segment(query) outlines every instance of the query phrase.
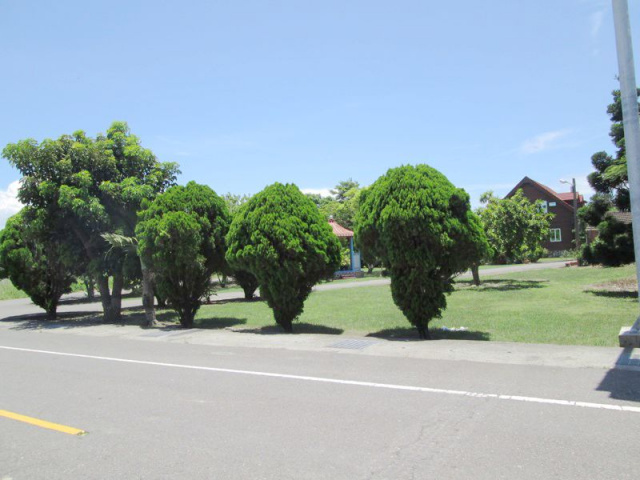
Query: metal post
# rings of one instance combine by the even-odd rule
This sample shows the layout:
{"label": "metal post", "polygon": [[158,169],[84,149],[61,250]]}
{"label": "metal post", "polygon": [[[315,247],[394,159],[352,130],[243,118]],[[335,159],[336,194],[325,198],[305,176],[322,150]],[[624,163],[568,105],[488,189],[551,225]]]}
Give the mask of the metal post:
{"label": "metal post", "polygon": [[[640,122],[638,114],[638,101],[632,47],[630,25],[627,0],[612,0],[620,83],[624,130],[632,217],[632,223],[636,264],[636,274],[640,285]],[[637,335],[640,328],[640,316],[635,322],[632,328],[633,333]]]}
{"label": "metal post", "polygon": [[574,215],[574,228],[575,248],[578,249],[580,248],[580,238],[579,225],[578,214],[577,197],[576,182],[574,177],[572,180],[573,203]]}

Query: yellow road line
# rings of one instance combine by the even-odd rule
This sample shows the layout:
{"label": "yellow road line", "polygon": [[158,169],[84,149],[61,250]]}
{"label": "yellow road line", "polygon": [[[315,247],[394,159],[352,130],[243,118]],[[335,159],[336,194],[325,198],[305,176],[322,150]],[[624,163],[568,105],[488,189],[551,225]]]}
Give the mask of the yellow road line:
{"label": "yellow road line", "polygon": [[85,431],[75,428],[42,420],[35,418],[11,412],[4,410],[0,410],[0,417],[4,417],[41,427],[73,435],[78,435],[78,436],[86,434]]}

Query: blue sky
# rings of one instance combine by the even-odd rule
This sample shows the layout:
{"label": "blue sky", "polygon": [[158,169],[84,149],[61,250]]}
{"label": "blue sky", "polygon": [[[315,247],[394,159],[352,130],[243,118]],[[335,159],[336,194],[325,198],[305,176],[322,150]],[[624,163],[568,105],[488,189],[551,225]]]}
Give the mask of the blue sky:
{"label": "blue sky", "polygon": [[[558,191],[569,190],[558,181],[576,176],[580,192],[589,193],[584,179],[591,170],[590,155],[599,150],[614,151],[608,136],[610,123],[606,111],[616,82],[617,66],[610,0],[541,0],[522,2],[507,0],[441,2],[418,0],[231,1],[93,2],[0,0],[0,55],[4,62],[0,83],[0,146],[29,137],[42,140],[81,129],[92,135],[105,131],[113,120],[124,120],[161,161],[177,161],[182,168],[181,183],[193,180],[208,184],[219,193],[253,194],[275,181],[296,183],[302,189],[324,190],[349,177],[367,186],[389,168],[403,164],[426,163],[440,170],[456,185],[467,189],[475,206],[481,193],[490,189],[505,195],[525,174]],[[4,159],[0,161],[0,220],[17,207],[13,197],[19,175]],[[629,0],[637,68],[640,51],[640,0]]]}

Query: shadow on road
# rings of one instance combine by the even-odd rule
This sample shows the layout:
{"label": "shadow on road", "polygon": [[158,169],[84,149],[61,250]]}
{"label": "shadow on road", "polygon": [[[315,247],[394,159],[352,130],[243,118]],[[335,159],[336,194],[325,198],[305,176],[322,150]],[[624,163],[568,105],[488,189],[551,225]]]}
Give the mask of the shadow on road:
{"label": "shadow on road", "polygon": [[455,281],[455,288],[458,290],[467,290],[480,292],[487,291],[509,291],[536,288],[545,288],[548,281],[546,280],[522,280],[500,279],[495,279],[483,280],[480,286],[475,286],[471,280],[462,279]]}
{"label": "shadow on road", "polygon": [[597,388],[598,391],[606,391],[610,393],[610,398],[636,402],[640,402],[640,371],[636,370],[626,369],[623,367],[640,367],[640,359],[632,358],[633,349],[629,348],[624,348],[615,366],[623,368],[615,368],[608,371]]}
{"label": "shadow on road", "polygon": [[[490,341],[490,334],[486,332],[465,330],[461,331],[450,330],[430,329],[430,333],[433,340],[440,340],[444,339],[455,340],[465,340],[486,341]],[[391,328],[368,334],[368,337],[382,338],[393,341],[421,341],[415,328]]]}

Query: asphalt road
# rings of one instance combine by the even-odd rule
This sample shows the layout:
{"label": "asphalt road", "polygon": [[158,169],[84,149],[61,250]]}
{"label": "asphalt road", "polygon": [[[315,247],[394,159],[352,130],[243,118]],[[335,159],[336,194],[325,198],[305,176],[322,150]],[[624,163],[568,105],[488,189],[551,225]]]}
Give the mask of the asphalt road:
{"label": "asphalt road", "polygon": [[[172,478],[207,479],[540,479],[544,478],[637,479],[638,432],[640,425],[640,370],[491,362],[478,353],[477,361],[428,358],[402,353],[407,344],[389,341],[387,348],[399,351],[396,356],[366,353],[367,347],[360,350],[333,348],[286,348],[300,336],[278,336],[280,344],[265,348],[182,343],[144,334],[135,337],[115,336],[110,329],[91,336],[74,331],[21,329],[18,323],[4,323],[0,329],[0,409],[85,430],[86,436],[74,436],[0,416],[0,479],[149,479]],[[411,342],[414,349],[429,350],[431,345],[454,346],[454,342]],[[508,344],[475,342],[479,349],[499,349]],[[326,336],[307,336],[320,343]]]}
{"label": "asphalt road", "polygon": [[[640,416],[640,352],[598,347],[571,347],[464,341],[408,342],[315,335],[259,335],[224,331],[143,329],[137,326],[32,322],[27,315],[40,311],[24,299],[0,303],[0,479],[148,479],[169,478],[218,479],[454,479],[545,478],[636,479]],[[77,436],[27,423],[17,414],[86,431],[87,435]],[[100,304],[64,303],[61,311],[97,311]],[[327,283],[318,289],[364,287],[372,282]],[[484,277],[507,272],[506,267],[482,272]],[[541,264],[531,268],[557,268],[563,264]],[[129,299],[124,306],[137,306],[139,299]],[[220,295],[231,299],[239,293],[225,292]]]}

